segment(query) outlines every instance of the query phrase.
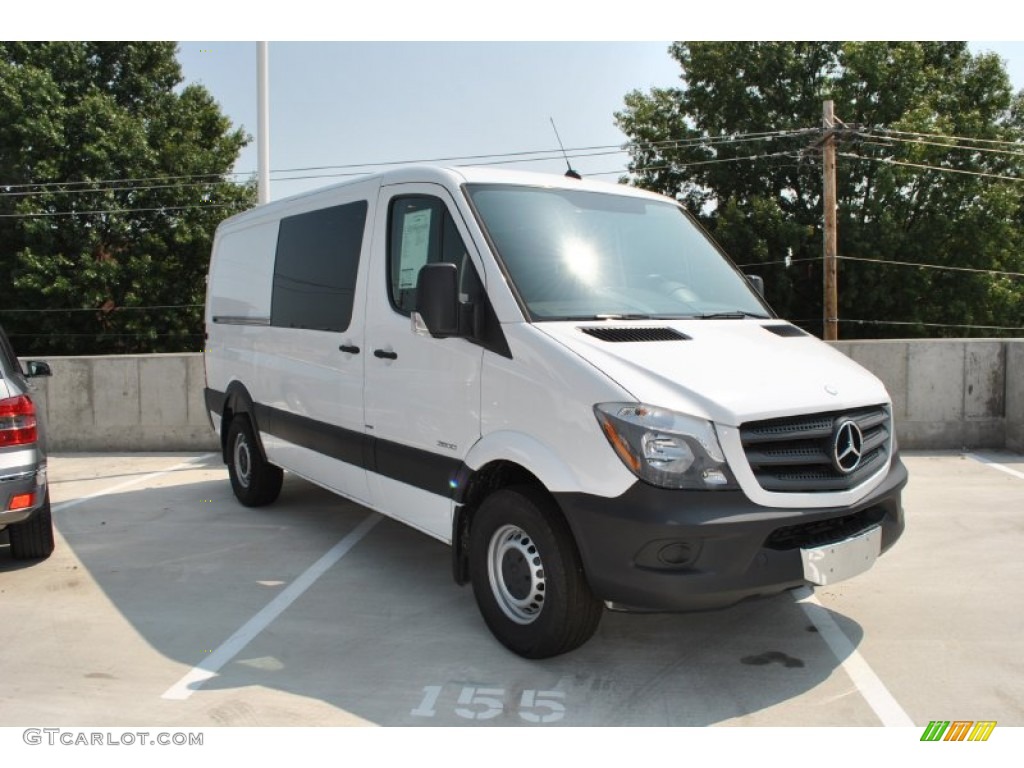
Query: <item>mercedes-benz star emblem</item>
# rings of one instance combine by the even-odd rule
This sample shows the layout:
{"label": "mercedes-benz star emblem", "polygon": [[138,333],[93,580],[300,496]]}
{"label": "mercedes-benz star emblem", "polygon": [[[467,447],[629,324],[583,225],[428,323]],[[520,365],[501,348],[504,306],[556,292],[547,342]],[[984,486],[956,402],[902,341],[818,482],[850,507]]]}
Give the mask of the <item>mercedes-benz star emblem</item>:
{"label": "mercedes-benz star emblem", "polygon": [[855,471],[861,462],[863,445],[863,435],[858,425],[853,420],[847,420],[840,423],[835,432],[833,443],[833,459],[835,467],[843,474],[847,475]]}

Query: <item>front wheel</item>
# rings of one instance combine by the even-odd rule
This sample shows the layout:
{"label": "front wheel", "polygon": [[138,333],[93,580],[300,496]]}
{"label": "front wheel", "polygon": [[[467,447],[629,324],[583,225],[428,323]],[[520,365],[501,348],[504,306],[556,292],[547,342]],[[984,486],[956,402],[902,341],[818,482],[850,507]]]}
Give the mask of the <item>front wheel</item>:
{"label": "front wheel", "polygon": [[282,486],[283,474],[281,469],[267,462],[255,437],[249,418],[244,415],[237,415],[232,418],[229,426],[227,440],[229,477],[235,497],[244,505],[254,507],[270,504],[278,497]]}
{"label": "front wheel", "polygon": [[499,490],[484,500],[472,521],[470,539],[470,574],[477,603],[487,625],[498,640],[512,651],[527,658],[546,658],[570,651],[586,642],[596,631],[604,606],[590,591],[571,532],[553,501],[538,489],[526,485]]}

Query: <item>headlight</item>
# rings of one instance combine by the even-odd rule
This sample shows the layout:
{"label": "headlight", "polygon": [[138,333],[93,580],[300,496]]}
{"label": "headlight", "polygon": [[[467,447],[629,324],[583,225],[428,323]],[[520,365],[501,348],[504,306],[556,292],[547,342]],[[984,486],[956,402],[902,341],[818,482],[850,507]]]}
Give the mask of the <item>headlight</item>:
{"label": "headlight", "polygon": [[729,469],[712,423],[680,413],[643,404],[606,403],[594,405],[595,414],[608,441],[626,466],[641,479],[654,485],[668,488],[709,489],[734,489],[738,487]]}

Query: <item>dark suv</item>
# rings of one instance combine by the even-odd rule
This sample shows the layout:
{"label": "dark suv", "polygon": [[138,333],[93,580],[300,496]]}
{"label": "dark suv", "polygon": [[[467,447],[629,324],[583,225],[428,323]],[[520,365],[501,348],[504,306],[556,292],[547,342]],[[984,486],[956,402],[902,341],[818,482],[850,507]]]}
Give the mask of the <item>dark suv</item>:
{"label": "dark suv", "polygon": [[9,537],[11,556],[17,559],[45,558],[53,552],[54,541],[47,481],[47,463],[43,427],[37,416],[36,406],[28,390],[27,378],[52,375],[49,366],[45,362],[31,361],[27,363],[27,372],[23,371],[6,335],[0,326],[0,529],[6,528]]}

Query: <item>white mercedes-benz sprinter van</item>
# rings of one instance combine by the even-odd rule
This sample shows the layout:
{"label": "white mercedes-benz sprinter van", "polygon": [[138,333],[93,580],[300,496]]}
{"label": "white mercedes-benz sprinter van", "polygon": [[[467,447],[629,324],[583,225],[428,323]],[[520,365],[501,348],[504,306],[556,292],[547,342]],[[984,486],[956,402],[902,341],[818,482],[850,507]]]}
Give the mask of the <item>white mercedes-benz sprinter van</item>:
{"label": "white mercedes-benz sprinter van", "polygon": [[776,317],[754,288],[674,200],[625,186],[488,169],[409,167],[267,204],[224,221],[215,235],[206,302],[206,401],[237,499],[251,507],[274,501],[285,469],[450,544],[455,581],[471,584],[484,619],[498,640],[518,654],[539,659],[572,650],[594,634],[604,606],[640,610],[693,610],[720,606],[806,584],[829,584],[864,571],[901,536],[904,525],[900,494],[908,476],[897,454],[889,396],[876,378],[828,345]]}

